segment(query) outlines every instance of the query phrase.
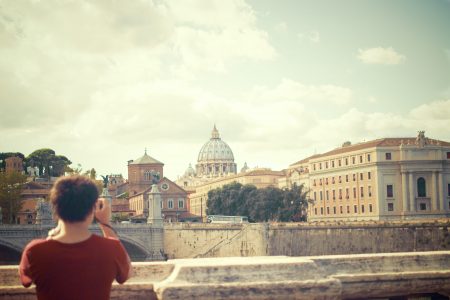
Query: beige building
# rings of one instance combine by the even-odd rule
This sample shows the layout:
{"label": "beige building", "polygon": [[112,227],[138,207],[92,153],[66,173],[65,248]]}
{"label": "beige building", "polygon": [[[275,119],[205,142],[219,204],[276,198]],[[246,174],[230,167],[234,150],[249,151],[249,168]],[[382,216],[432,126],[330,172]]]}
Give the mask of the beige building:
{"label": "beige building", "polygon": [[353,145],[346,143],[341,147],[320,155],[315,155],[291,165],[286,172],[287,176],[279,181],[279,187],[288,187],[295,183],[304,184],[310,190],[309,197],[316,201],[309,208],[309,221],[338,220],[375,220],[398,219],[427,218],[440,218],[450,216],[450,143],[432,139],[426,138],[423,131],[416,138],[385,138]]}
{"label": "beige building", "polygon": [[259,188],[264,188],[270,186],[278,186],[278,180],[286,176],[283,171],[273,171],[267,168],[256,168],[254,169],[246,169],[238,174],[221,177],[198,186],[195,188],[195,192],[189,195],[190,201],[190,211],[192,214],[200,216],[204,219],[206,218],[207,201],[208,197],[208,192],[216,188],[220,188],[225,185],[233,182],[237,182],[243,184],[251,184]]}

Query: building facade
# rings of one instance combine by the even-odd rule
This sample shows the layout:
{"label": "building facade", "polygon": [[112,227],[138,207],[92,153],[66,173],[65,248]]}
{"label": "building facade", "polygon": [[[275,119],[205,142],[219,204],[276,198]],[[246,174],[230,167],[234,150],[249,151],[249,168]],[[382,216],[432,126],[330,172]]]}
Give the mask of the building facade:
{"label": "building facade", "polygon": [[163,219],[168,222],[176,222],[184,219],[188,215],[187,192],[180,187],[175,183],[163,176],[163,163],[151,157],[145,152],[143,156],[134,161],[130,161],[128,165],[128,194],[129,209],[134,212],[133,219],[138,220],[145,221],[148,216],[149,195],[152,189],[152,184],[157,184],[162,197],[161,206],[161,210]]}
{"label": "building facade", "polygon": [[22,158],[18,157],[9,157],[5,159],[5,171],[8,172],[16,172],[23,173],[24,169],[23,168],[23,162]]}
{"label": "building facade", "polygon": [[377,220],[450,217],[450,143],[442,141],[426,138],[423,131],[415,138],[385,138],[353,145],[346,143],[341,147],[320,155],[315,155],[290,166],[286,172],[287,176],[279,181],[280,187],[289,186],[293,184],[304,184],[309,190],[309,196],[315,203],[310,205],[308,213],[310,221],[338,220]]}

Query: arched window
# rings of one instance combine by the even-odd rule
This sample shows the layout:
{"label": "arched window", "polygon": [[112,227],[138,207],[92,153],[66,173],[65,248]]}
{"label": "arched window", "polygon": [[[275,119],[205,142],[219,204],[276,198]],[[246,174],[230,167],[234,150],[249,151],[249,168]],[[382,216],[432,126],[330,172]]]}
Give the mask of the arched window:
{"label": "arched window", "polygon": [[423,177],[419,177],[421,178],[418,178],[417,183],[418,197],[426,197],[426,182],[424,178]]}

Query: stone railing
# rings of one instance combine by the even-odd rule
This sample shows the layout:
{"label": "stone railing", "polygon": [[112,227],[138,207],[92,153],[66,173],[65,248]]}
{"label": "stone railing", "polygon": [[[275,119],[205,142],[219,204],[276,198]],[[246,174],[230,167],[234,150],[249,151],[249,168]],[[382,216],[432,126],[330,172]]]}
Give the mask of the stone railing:
{"label": "stone railing", "polygon": [[[125,285],[114,284],[111,293],[112,299],[218,299],[361,299],[403,297],[402,299],[415,299],[419,296],[423,299],[431,299],[439,294],[448,297],[450,293],[450,251],[373,254],[345,255],[306,257],[255,257],[184,259],[171,260],[164,262],[133,263],[134,275]],[[17,266],[1,266],[0,271],[0,298],[7,297],[11,299],[35,299],[35,288],[26,289],[20,286],[17,275]]]}

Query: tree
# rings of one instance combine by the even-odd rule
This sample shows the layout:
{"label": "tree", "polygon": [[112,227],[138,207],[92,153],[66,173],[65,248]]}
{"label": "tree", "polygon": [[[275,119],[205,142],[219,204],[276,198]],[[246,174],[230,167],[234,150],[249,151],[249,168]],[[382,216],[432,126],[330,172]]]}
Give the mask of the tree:
{"label": "tree", "polygon": [[4,222],[10,224],[14,223],[14,217],[20,210],[22,205],[21,194],[22,188],[26,181],[26,176],[18,172],[12,171],[14,172],[0,172],[0,205],[2,208],[2,213],[8,218],[3,218]]}
{"label": "tree", "polygon": [[96,178],[96,170],[93,168],[92,168],[89,173],[89,175],[90,179],[95,180]]}
{"label": "tree", "polygon": [[29,155],[26,159],[27,165],[32,166],[36,166],[39,168],[39,172],[40,176],[45,177],[56,176],[54,177],[62,176],[67,169],[71,162],[68,158],[62,155],[56,155],[54,150],[46,148],[36,150]]}
{"label": "tree", "polygon": [[55,155],[55,157],[51,160],[51,164],[52,168],[50,169],[51,173],[51,176],[57,177],[62,176],[64,175],[67,168],[71,163],[71,162],[66,156],[60,155]]}
{"label": "tree", "polygon": [[308,193],[305,189],[303,185],[298,185],[294,183],[293,187],[290,189],[283,189],[283,199],[279,217],[278,219],[283,222],[293,221],[296,222],[303,221],[307,221],[307,210],[308,206],[311,201],[307,197]]}
{"label": "tree", "polygon": [[77,165],[78,166],[74,167],[67,166],[65,171],[71,175],[80,175],[82,171],[82,167],[81,164],[77,164]]}
{"label": "tree", "polygon": [[211,215],[213,214],[224,215],[235,215],[248,216],[249,220],[257,222],[278,221],[286,222],[293,221],[297,222],[302,221],[306,221],[308,204],[307,193],[304,189],[303,185],[299,186],[295,185],[290,189],[281,189],[274,187],[269,187],[258,189],[252,185],[244,185],[234,182],[208,192],[207,213]]}

